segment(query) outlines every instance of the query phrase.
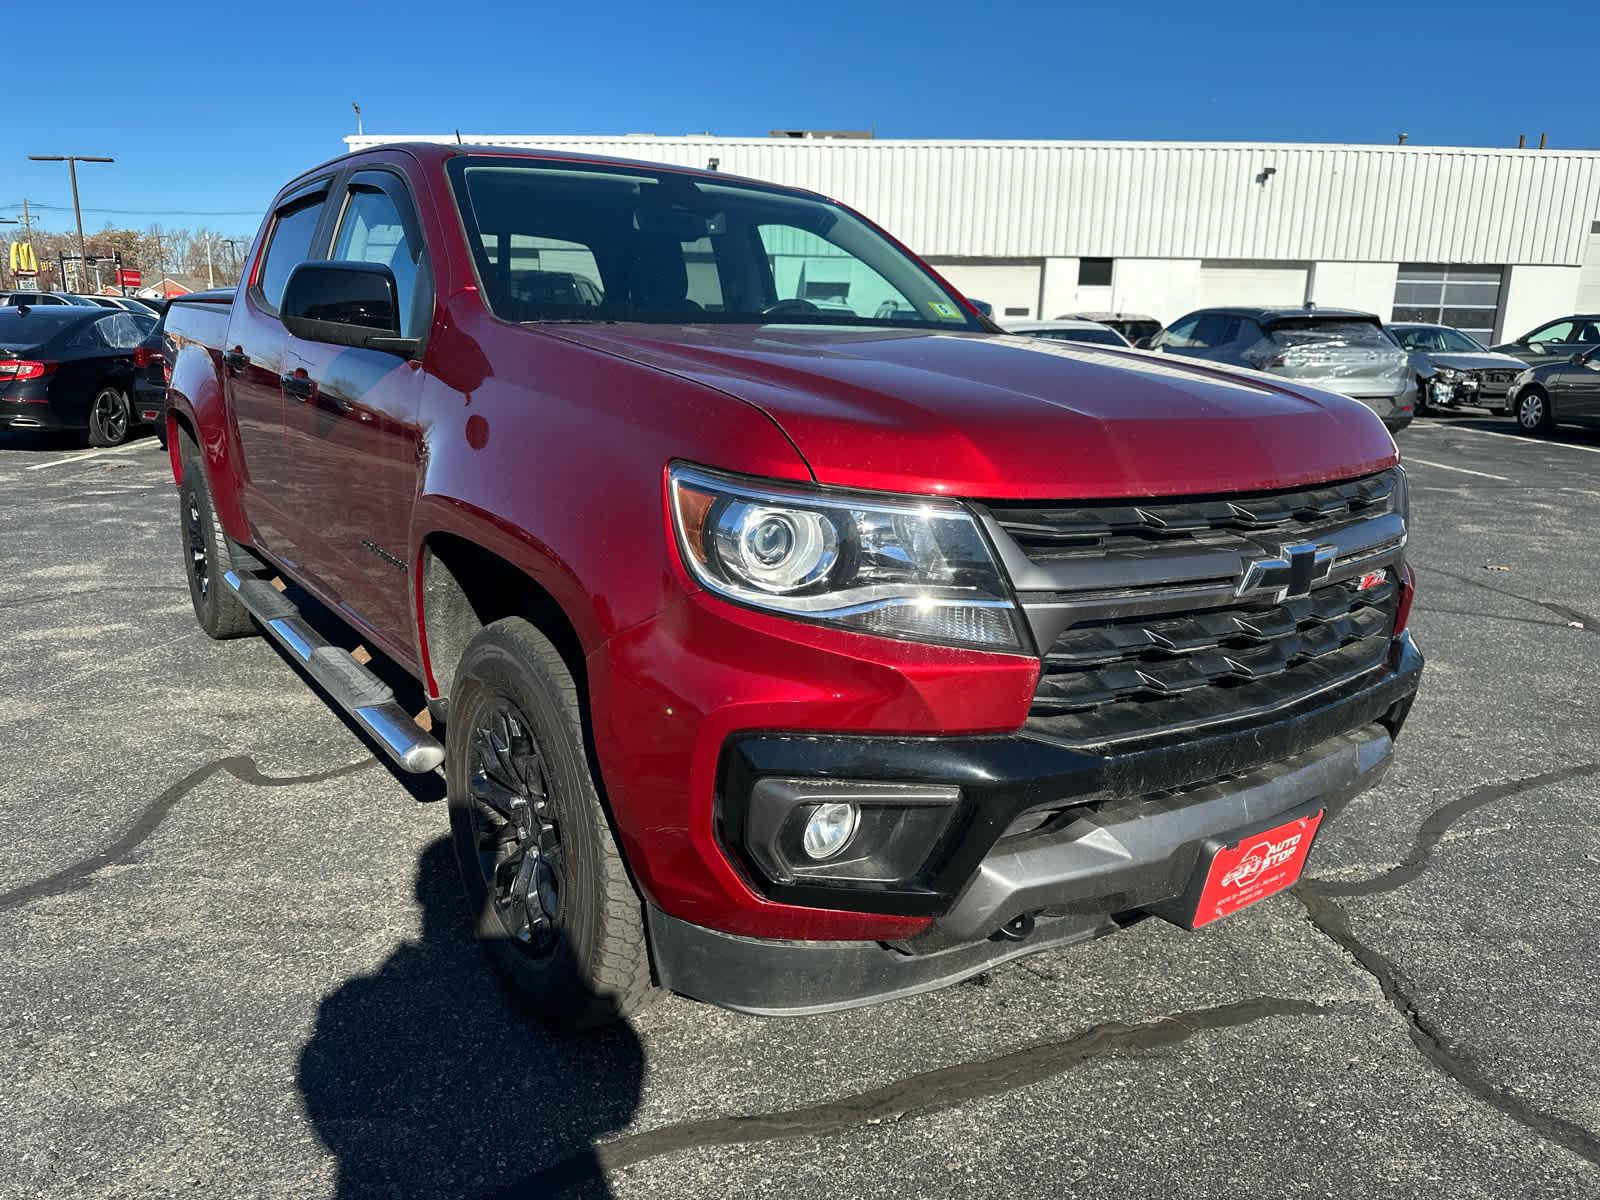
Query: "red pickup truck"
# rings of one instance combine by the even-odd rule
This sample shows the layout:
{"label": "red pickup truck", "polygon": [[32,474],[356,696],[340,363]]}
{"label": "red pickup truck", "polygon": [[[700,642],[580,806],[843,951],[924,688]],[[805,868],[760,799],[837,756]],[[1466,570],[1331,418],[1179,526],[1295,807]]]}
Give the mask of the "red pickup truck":
{"label": "red pickup truck", "polygon": [[[1384,426],[1361,404],[1283,380],[1124,350],[1007,337],[887,233],[823,196],[704,171],[501,149],[397,144],[310,169],[275,198],[237,293],[177,300],[165,321],[170,446],[193,607],[214,638],[266,631],[407,771],[444,770],[456,850],[484,944],[548,1022],[569,1027],[618,1019],[660,987],[754,1013],[812,1013],[921,991],[1154,914],[1193,928],[1293,883],[1321,819],[1379,778],[1410,707],[1423,665],[1408,633],[1407,479]],[[358,643],[382,652],[426,690],[415,712],[347,650]],[[304,616],[313,599],[349,626],[343,640]]]}

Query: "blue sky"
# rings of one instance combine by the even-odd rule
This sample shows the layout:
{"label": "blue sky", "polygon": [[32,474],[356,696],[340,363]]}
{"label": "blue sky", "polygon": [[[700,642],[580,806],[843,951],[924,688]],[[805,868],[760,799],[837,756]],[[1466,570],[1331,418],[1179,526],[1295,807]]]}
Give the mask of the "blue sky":
{"label": "blue sky", "polygon": [[26,4],[9,24],[10,80],[26,79],[37,102],[13,96],[0,130],[0,216],[26,194],[50,229],[72,225],[65,165],[27,163],[27,153],[114,154],[116,165],[80,167],[86,225],[190,225],[253,234],[261,208],[290,174],[340,152],[360,101],[369,132],[764,134],[771,128],[875,128],[880,137],[1189,139],[1390,142],[1404,129],[1417,144],[1514,145],[1517,134],[1548,132],[1554,147],[1600,147],[1590,56],[1561,52],[1546,34],[1506,24],[1504,6],[1452,3],[1238,6],[1098,3],[974,4],[539,3],[226,5],[190,0]]}

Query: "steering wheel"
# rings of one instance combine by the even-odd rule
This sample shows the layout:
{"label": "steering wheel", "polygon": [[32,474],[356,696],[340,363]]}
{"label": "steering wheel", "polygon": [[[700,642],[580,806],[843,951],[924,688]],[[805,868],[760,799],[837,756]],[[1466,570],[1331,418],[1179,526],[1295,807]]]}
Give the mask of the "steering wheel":
{"label": "steering wheel", "polygon": [[810,301],[799,298],[792,298],[779,301],[762,310],[761,316],[778,316],[788,314],[812,314],[821,312],[820,308]]}

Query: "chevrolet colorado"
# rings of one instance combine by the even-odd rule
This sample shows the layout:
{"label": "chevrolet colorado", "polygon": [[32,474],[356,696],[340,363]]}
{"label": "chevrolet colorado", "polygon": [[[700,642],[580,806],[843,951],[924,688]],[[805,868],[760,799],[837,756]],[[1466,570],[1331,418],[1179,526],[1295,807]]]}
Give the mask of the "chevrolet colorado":
{"label": "chevrolet colorado", "polygon": [[[1293,883],[1320,822],[1385,769],[1423,669],[1410,635],[1406,476],[1384,425],[1362,404],[1291,381],[1122,349],[1007,337],[904,248],[853,210],[815,194],[684,168],[484,148],[396,144],[313,167],[274,199],[236,294],[174,301],[164,326],[169,432],[187,576],[198,622],[217,639],[265,630],[406,771],[444,770],[455,849],[485,947],[549,1023],[569,1027],[617,1020],[661,987],[752,1013],[811,1013],[922,991],[1155,914],[1193,929]],[[417,712],[303,614],[309,596],[422,685]]]}

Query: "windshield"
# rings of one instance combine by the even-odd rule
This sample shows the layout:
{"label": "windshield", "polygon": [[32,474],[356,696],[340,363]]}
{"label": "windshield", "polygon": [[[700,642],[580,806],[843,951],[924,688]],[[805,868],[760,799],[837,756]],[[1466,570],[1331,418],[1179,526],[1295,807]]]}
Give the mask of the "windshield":
{"label": "windshield", "polygon": [[1435,352],[1475,353],[1484,352],[1485,348],[1469,336],[1453,328],[1436,326],[1397,326],[1390,329],[1405,350]]}
{"label": "windshield", "polygon": [[761,323],[886,326],[970,330],[983,328],[957,297],[937,283],[923,266],[860,219],[828,201],[747,184],[713,182],[672,172],[618,165],[593,166],[465,155],[449,163],[457,199],[487,301],[495,315],[510,321],[627,321],[653,323]]}

